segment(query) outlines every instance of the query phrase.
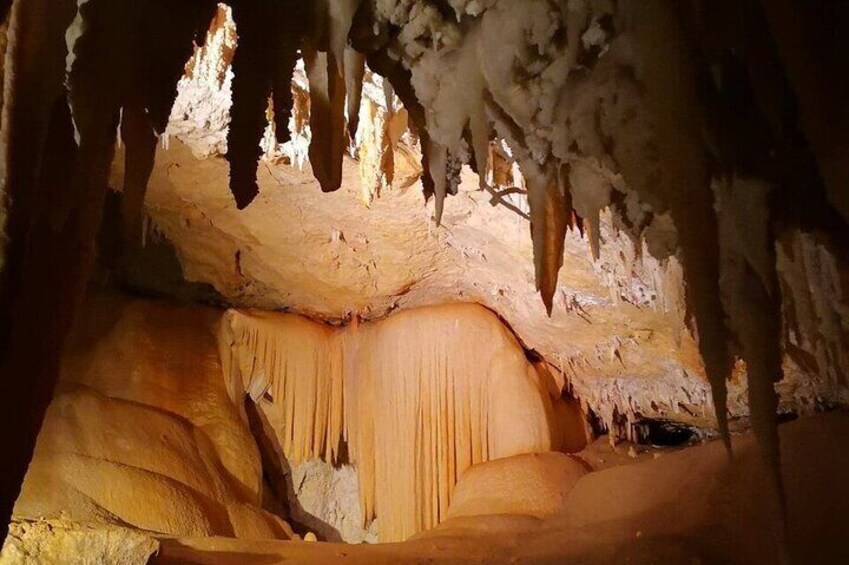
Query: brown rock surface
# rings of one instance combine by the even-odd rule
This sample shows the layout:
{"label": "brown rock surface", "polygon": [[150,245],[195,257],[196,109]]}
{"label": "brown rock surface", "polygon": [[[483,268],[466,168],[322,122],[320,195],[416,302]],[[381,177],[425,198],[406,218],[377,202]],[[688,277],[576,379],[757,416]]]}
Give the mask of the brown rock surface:
{"label": "brown rock surface", "polygon": [[47,414],[15,513],[20,519],[63,518],[83,522],[109,523],[174,535],[225,535],[243,538],[289,538],[292,532],[284,522],[260,509],[261,470],[256,445],[228,398],[220,378],[221,371],[212,329],[216,313],[208,309],[111,298],[92,298],[79,321],[63,363],[61,384]]}

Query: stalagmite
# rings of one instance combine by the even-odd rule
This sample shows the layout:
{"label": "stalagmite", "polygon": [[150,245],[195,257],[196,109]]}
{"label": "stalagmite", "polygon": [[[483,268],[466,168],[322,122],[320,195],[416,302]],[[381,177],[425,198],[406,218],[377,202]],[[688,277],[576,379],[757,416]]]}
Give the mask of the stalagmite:
{"label": "stalagmite", "polygon": [[541,454],[524,454],[483,463],[471,467],[460,477],[448,514],[448,519],[489,514],[522,514],[545,518],[565,509],[568,494],[580,478],[587,474],[587,470],[579,461],[561,453],[545,453]]}
{"label": "stalagmite", "polygon": [[342,164],[347,135],[345,131],[345,79],[338,71],[337,63],[332,53],[321,52],[307,46],[303,51],[306,71],[309,80],[310,96],[310,124],[312,135],[309,153],[313,173],[324,192],[332,192],[339,189],[342,179]]}
{"label": "stalagmite", "polygon": [[231,311],[225,316],[219,338],[228,390],[237,405],[246,391],[259,405],[276,431],[283,453],[292,463],[312,458],[336,459],[342,440],[347,441],[349,455],[359,473],[361,504],[367,520],[379,515],[380,540],[396,542],[435,525],[446,516],[456,480],[466,468],[481,462],[517,454],[549,451],[559,445],[558,418],[559,389],[551,388],[550,373],[537,371],[526,359],[518,343],[493,314],[474,304],[410,310],[373,325],[353,325],[340,331],[293,315]]}

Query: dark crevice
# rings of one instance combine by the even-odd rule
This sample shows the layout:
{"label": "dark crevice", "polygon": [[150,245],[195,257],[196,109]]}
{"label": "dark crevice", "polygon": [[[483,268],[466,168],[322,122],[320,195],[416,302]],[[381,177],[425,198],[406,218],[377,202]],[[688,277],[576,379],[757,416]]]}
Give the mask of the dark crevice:
{"label": "dark crevice", "polygon": [[[280,515],[281,508],[286,513],[280,517],[288,522],[295,533],[303,537],[310,532],[314,533],[320,541],[335,542],[339,543],[343,542],[341,535],[334,527],[307,513],[301,506],[296,496],[296,490],[293,482],[291,465],[285,457],[274,432],[266,418],[255,402],[246,394],[244,404],[250,430],[256,442],[261,459],[263,483],[270,491],[263,496],[264,510]],[[294,519],[295,514],[300,518]]]}

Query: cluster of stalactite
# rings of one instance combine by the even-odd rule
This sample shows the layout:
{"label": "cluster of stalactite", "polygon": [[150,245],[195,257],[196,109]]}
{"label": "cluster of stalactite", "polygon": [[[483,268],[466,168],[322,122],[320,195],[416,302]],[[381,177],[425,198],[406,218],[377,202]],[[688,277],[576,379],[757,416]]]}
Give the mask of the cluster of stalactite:
{"label": "cluster of stalactite", "polygon": [[357,467],[364,520],[377,516],[380,541],[402,541],[414,534],[431,528],[446,518],[454,486],[462,473],[473,465],[501,457],[563,449],[568,433],[582,435],[579,423],[569,420],[569,410],[549,372],[535,368],[526,358],[521,346],[494,314],[475,304],[412,309],[374,324],[333,328],[296,315],[251,311],[229,311],[222,322],[218,339],[229,393],[238,406],[246,393],[258,403],[279,444],[281,454],[293,465],[319,458],[338,463],[343,440],[351,463]]}
{"label": "cluster of stalactite", "polygon": [[[648,239],[649,249],[677,253],[684,267],[688,309],[710,381],[720,429],[727,438],[726,381],[736,355],[747,361],[752,422],[778,480],[774,383],[781,378],[782,310],[807,307],[784,296],[794,286],[778,278],[775,242],[793,231],[810,234],[845,268],[849,198],[846,188],[847,66],[835,29],[849,21],[845,5],[822,0],[801,5],[784,0],[723,0],[705,5],[662,0],[617,3],[604,0],[406,0],[328,0],[306,3],[289,0],[232,0],[239,41],[233,57],[232,111],[228,142],[232,193],[240,209],[257,195],[256,169],[270,98],[278,141],[286,139],[292,104],[291,76],[300,51],[310,86],[311,169],[325,191],[339,189],[346,142],[356,128],[364,65],[387,79],[405,108],[422,148],[424,194],[435,201],[436,222],[440,221],[446,196],[456,191],[457,163],[467,162],[479,172],[483,189],[492,139],[504,141],[526,181],[538,288],[549,311],[563,259],[563,238],[570,226],[588,229],[594,254],[602,243],[598,227],[599,210],[610,205],[628,233]],[[36,395],[25,429],[37,429],[55,374],[56,354],[38,350],[59,343],[85,285],[118,126],[127,149],[124,196],[128,234],[141,233],[137,222],[159,135],[164,129],[184,66],[216,13],[213,0],[17,0],[11,12],[4,124],[7,248],[2,283],[4,370],[20,373],[24,357],[41,359],[46,385]],[[846,380],[841,355],[827,352],[845,342],[845,328],[827,316],[821,370]],[[15,333],[25,325],[40,328],[40,315],[53,329]],[[73,280],[53,293],[58,272]],[[31,454],[33,436],[20,449]]]}

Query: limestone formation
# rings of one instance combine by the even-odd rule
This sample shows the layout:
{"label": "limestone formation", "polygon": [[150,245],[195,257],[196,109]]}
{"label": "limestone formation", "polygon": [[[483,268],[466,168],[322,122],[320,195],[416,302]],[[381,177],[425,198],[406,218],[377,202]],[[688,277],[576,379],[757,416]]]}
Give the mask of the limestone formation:
{"label": "limestone formation", "polygon": [[[443,522],[464,469],[471,484],[509,486],[504,469],[537,485],[514,500],[475,496],[496,486],[465,487],[451,525],[404,548],[457,542],[442,558],[497,559],[496,549],[463,547],[464,536],[501,539],[510,557],[555,561],[564,556],[551,541],[575,525],[556,521],[577,511],[630,528],[648,519],[623,551],[571,555],[603,562],[639,560],[645,549],[660,561],[731,557],[720,548],[739,545],[738,560],[790,561],[817,555],[815,529],[843,538],[823,514],[809,509],[785,466],[798,454],[781,450],[779,422],[849,405],[849,176],[846,172],[849,81],[841,40],[849,27],[849,9],[842,2],[622,0],[230,0],[0,0],[0,429],[7,437],[0,487],[0,533],[5,534],[14,507],[18,516],[3,559],[49,559],[75,547],[124,562],[145,558],[156,544],[119,527],[187,537],[162,548],[190,561],[196,548],[234,547],[232,542],[197,537],[293,538],[283,520],[263,508],[286,508],[285,465],[327,464],[356,473],[359,490],[358,523],[346,536],[366,538],[365,526],[377,514],[381,540],[401,540]],[[656,419],[719,436],[732,454],[732,432],[752,429],[763,469],[745,462],[742,480],[711,452],[696,480],[671,472],[672,484],[645,498],[628,490],[627,517],[610,514],[591,473],[565,494],[575,466],[553,453],[605,433],[610,444],[643,441]],[[115,292],[148,293],[215,304],[218,313],[103,299]],[[721,537],[703,540],[711,555],[658,542],[717,527]],[[728,501],[722,485],[751,494],[750,484],[764,485],[751,512]],[[689,514],[673,501],[677,481],[691,485],[698,508]],[[645,516],[666,503],[680,521],[668,529]],[[353,559],[394,558],[393,549],[353,551]],[[332,504],[315,504],[316,512],[345,527]],[[537,530],[541,551],[525,550],[521,535]],[[823,461],[830,448],[809,457],[814,478]],[[207,325],[222,314],[216,350]],[[800,508],[814,520],[793,521]]]}
{"label": "limestone formation", "polygon": [[45,418],[34,457],[15,508],[15,517],[33,520],[54,519],[132,527],[147,531],[180,536],[224,535],[250,539],[289,539],[294,534],[285,522],[261,509],[261,470],[256,445],[230,403],[217,374],[220,370],[212,328],[215,315],[198,308],[176,309],[144,303],[104,298],[88,305],[84,319],[79,324],[63,364],[63,379]]}
{"label": "limestone formation", "polygon": [[530,515],[539,518],[549,517],[565,510],[567,498],[576,482],[588,472],[584,464],[561,453],[542,453],[516,456],[495,460],[470,467],[461,477],[457,485],[447,516],[449,520],[457,518],[492,514]]}
{"label": "limestone formation", "polygon": [[225,317],[219,338],[228,390],[238,404],[246,393],[258,404],[278,438],[280,455],[292,465],[319,458],[337,463],[343,440],[359,478],[361,506],[365,522],[377,515],[380,541],[401,541],[440,522],[447,514],[456,479],[469,467],[486,461],[525,453],[545,452],[562,448],[567,407],[554,408],[562,402],[549,373],[538,372],[526,359],[518,343],[491,313],[474,305],[415,309],[391,317],[375,325],[352,325],[340,331],[293,315],[230,311]]}

